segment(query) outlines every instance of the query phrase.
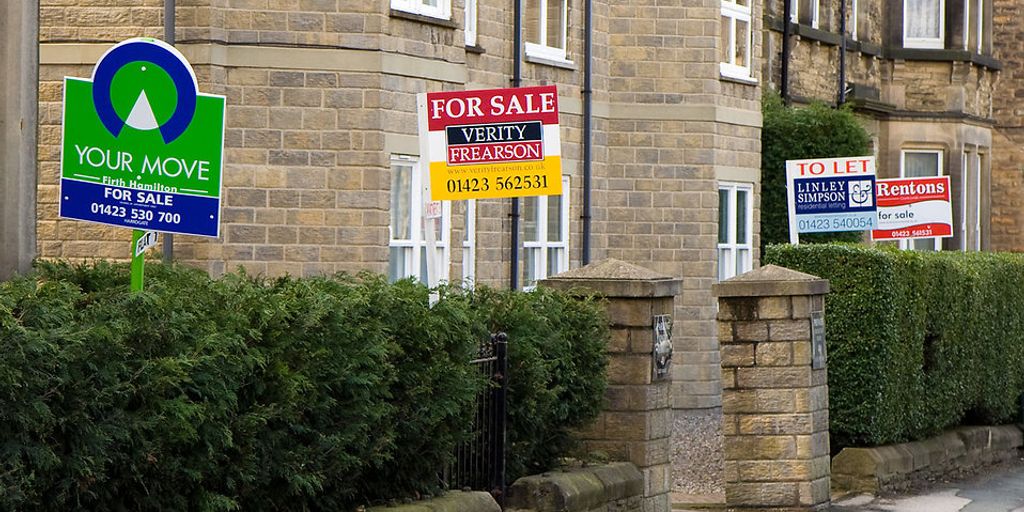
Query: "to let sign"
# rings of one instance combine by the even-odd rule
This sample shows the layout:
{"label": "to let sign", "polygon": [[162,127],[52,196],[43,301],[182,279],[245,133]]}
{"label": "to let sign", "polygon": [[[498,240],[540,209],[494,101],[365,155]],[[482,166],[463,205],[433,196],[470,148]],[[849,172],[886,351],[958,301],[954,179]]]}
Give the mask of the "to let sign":
{"label": "to let sign", "polygon": [[225,102],[225,97],[199,93],[196,77],[189,63],[174,47],[155,39],[137,37],[111,47],[96,64],[91,79],[65,77],[60,203],[60,217],[145,230],[216,237],[219,233],[220,202]]}
{"label": "to let sign", "polygon": [[877,224],[877,217],[875,197],[875,161],[870,155],[864,157],[793,160],[786,162],[788,203],[791,240],[795,243],[799,233],[853,231],[863,231],[875,228]]}
{"label": "to let sign", "polygon": [[431,93],[421,94],[419,99],[421,151],[425,150],[429,165],[431,200],[444,200],[511,197],[561,194],[561,167],[557,88],[552,86]]}
{"label": "to let sign", "polygon": [[947,237],[952,237],[952,214],[949,176],[935,177],[905,178],[880,180],[877,184],[878,220],[878,229],[872,231],[872,240],[890,240]]}

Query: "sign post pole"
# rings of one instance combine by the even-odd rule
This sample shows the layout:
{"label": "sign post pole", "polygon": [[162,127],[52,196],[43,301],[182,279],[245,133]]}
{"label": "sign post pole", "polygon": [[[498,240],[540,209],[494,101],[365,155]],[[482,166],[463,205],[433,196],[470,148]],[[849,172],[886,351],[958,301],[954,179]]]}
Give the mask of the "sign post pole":
{"label": "sign post pole", "polygon": [[138,251],[138,245],[140,241],[146,234],[145,230],[134,229],[132,232],[132,241],[131,248],[132,254],[130,276],[130,290],[136,292],[143,290],[144,270],[144,251]]}

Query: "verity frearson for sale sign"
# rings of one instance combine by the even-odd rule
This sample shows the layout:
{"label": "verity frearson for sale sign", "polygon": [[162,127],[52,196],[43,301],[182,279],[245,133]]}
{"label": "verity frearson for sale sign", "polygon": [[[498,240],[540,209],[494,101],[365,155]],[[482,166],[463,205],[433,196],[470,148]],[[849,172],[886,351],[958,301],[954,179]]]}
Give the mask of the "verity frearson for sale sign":
{"label": "verity frearson for sale sign", "polygon": [[421,94],[419,100],[421,149],[426,148],[429,164],[431,200],[454,200],[549,195],[561,194],[561,165],[557,90],[555,86],[429,93]]}
{"label": "verity frearson for sale sign", "polygon": [[225,102],[224,97],[199,93],[196,76],[187,60],[173,47],[161,41],[148,38],[136,38],[119,43],[107,51],[96,64],[91,80],[65,77],[60,204],[61,217],[145,230],[216,237],[219,233],[220,201]]}
{"label": "verity frearson for sale sign", "polygon": [[890,240],[922,238],[951,237],[953,227],[950,188],[950,178],[946,176],[878,180],[876,188],[878,208],[878,229],[872,231],[872,240]]}
{"label": "verity frearson for sale sign", "polygon": [[861,157],[797,160],[786,161],[787,185],[791,240],[799,233],[853,231],[863,231],[875,228],[877,224],[877,217],[875,201],[875,161],[870,155]]}

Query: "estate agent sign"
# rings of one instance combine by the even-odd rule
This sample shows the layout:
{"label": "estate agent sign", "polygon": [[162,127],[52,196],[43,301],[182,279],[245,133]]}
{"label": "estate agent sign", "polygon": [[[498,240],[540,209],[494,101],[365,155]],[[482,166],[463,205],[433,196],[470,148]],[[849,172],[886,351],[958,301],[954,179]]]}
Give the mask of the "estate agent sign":
{"label": "estate agent sign", "polygon": [[173,47],[157,39],[137,38],[119,43],[106,52],[96,64],[91,79],[65,77],[60,203],[60,217],[145,230],[216,237],[219,233],[220,200],[225,104],[224,97],[199,93],[196,76],[187,60]]}
{"label": "estate agent sign", "polygon": [[923,238],[951,237],[953,227],[949,176],[878,180],[877,186],[878,218],[878,229],[872,231],[872,240],[891,240]]}
{"label": "estate agent sign", "polygon": [[798,243],[798,233],[854,231],[865,231],[877,227],[877,217],[875,197],[875,160],[870,155],[861,157],[796,160],[786,161],[790,233],[791,243]]}
{"label": "estate agent sign", "polygon": [[552,86],[431,93],[421,94],[419,101],[421,150],[429,163],[429,185],[432,200],[453,200],[550,195],[561,194],[561,167],[557,88]]}

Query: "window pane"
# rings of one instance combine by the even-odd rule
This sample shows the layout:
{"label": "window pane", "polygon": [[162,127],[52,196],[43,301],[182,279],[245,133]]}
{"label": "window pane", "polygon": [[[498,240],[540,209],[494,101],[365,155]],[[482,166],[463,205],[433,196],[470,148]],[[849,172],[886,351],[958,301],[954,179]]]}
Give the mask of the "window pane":
{"label": "window pane", "polygon": [[405,277],[407,259],[411,256],[411,252],[409,248],[401,247],[391,247],[389,253],[389,263],[388,272],[389,280],[393,282]]}
{"label": "window pane", "polygon": [[421,0],[422,5],[430,7],[438,7],[439,3],[440,0]]}
{"label": "window pane", "polygon": [[393,238],[405,240],[410,239],[411,211],[412,167],[407,164],[394,164],[392,167],[391,200],[390,208],[391,212],[391,229]]}
{"label": "window pane", "polygon": [[562,238],[562,210],[563,196],[557,196],[553,195],[547,197],[547,240],[553,242],[563,241]]}
{"label": "window pane", "polygon": [[742,274],[751,270],[750,265],[747,263],[750,261],[749,257],[750,249],[737,249],[736,264],[735,269],[736,275]]}
{"label": "window pane", "polygon": [[914,250],[921,251],[935,251],[936,239],[934,238],[927,238],[925,239],[914,239],[912,246]]}
{"label": "window pane", "polygon": [[748,191],[744,190],[737,190],[736,209],[736,244],[744,244],[748,243],[749,237],[747,222],[748,196]]}
{"label": "window pane", "polygon": [[547,262],[546,273],[547,277],[553,276],[564,271],[562,267],[562,255],[565,249],[559,248],[549,248],[547,252]]}
{"label": "window pane", "polygon": [[732,268],[731,251],[730,249],[718,249],[718,273],[719,281],[723,281],[731,276],[730,272]]}
{"label": "window pane", "polygon": [[418,278],[420,282],[425,283],[429,283],[427,274],[428,268],[427,264],[426,247],[421,245],[418,249],[420,253],[420,268],[418,274]]}
{"label": "window pane", "polygon": [[522,212],[524,235],[524,240],[534,242],[540,241],[538,229],[539,205],[539,199],[536,195],[532,197],[527,197],[522,199]]}
{"label": "window pane", "polygon": [[905,0],[906,11],[904,13],[906,32],[905,37],[916,38],[927,38],[934,39],[940,37],[940,23],[942,14],[940,8],[941,0]]}
{"label": "window pane", "polygon": [[729,231],[730,227],[729,218],[729,189],[719,189],[719,212],[718,235],[718,243],[723,244],[729,242]]}
{"label": "window pane", "polygon": [[935,152],[908,152],[904,154],[904,177],[916,177],[937,176],[941,175],[939,171],[939,153]]}
{"label": "window pane", "polygon": [[524,286],[535,286],[538,275],[536,275],[537,263],[539,256],[540,248],[526,248],[524,251]]}
{"label": "window pane", "polygon": [[540,36],[541,33],[540,28],[540,10],[542,0],[525,0],[523,7],[524,18],[523,23],[525,41],[536,44],[542,44]]}
{"label": "window pane", "polygon": [[740,66],[747,66],[747,58],[749,35],[749,23],[741,20],[736,20],[735,25],[736,29],[735,42],[735,54],[733,63]]}
{"label": "window pane", "polygon": [[564,49],[565,20],[563,16],[563,11],[566,0],[547,0],[547,20],[546,35],[547,33],[546,45],[550,47]]}

